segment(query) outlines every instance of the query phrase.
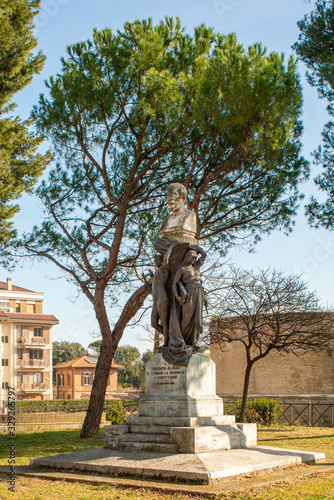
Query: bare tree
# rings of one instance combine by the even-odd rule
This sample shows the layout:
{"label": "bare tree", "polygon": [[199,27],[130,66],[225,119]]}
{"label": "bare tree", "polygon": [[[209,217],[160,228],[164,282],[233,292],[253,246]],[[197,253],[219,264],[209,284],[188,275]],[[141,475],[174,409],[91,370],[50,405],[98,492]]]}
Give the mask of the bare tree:
{"label": "bare tree", "polygon": [[334,316],[330,310],[323,310],[315,293],[308,290],[307,284],[300,280],[300,276],[292,275],[284,275],[283,272],[271,269],[253,272],[232,267],[230,277],[222,290],[215,292],[217,303],[215,309],[215,316],[211,320],[209,331],[210,345],[216,345],[223,351],[227,343],[234,342],[241,342],[246,352],[246,363],[240,421],[244,421],[251,371],[255,363],[269,354],[273,350],[284,353],[292,353],[298,356],[310,351],[315,351],[328,348],[333,338]]}

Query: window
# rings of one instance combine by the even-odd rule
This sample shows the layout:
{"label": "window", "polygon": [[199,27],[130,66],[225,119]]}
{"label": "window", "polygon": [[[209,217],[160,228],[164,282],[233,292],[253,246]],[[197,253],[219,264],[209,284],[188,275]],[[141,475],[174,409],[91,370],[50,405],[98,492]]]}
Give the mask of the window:
{"label": "window", "polygon": [[0,310],[4,311],[5,312],[10,312],[9,306],[9,302],[7,301],[0,301]]}
{"label": "window", "polygon": [[69,373],[67,373],[67,385],[71,385],[71,374]]}
{"label": "window", "polygon": [[8,382],[2,382],[2,389],[7,389],[8,387]]}
{"label": "window", "polygon": [[16,305],[15,310],[15,312],[19,313],[20,311],[20,305]]}
{"label": "window", "polygon": [[23,352],[21,349],[17,351],[18,359],[20,360],[24,359],[22,357],[22,352]]}
{"label": "window", "polygon": [[29,358],[30,360],[35,359],[42,359],[42,350],[29,350]]}
{"label": "window", "polygon": [[43,374],[41,373],[35,373],[34,376],[33,381],[34,379],[34,383],[39,383],[43,382]]}
{"label": "window", "polygon": [[22,374],[18,374],[17,379],[18,379],[18,383],[22,383],[23,381],[23,375]]}
{"label": "window", "polygon": [[21,338],[22,336],[22,327],[20,326],[18,326],[18,337]]}
{"label": "window", "polygon": [[8,359],[2,359],[2,366],[8,366]]}
{"label": "window", "polygon": [[89,373],[83,373],[82,376],[82,385],[88,386],[86,385],[91,385],[91,374]]}
{"label": "window", "polygon": [[42,333],[42,328],[35,328],[34,326],[33,331],[33,336],[36,337],[42,337],[43,331]]}
{"label": "window", "polygon": [[4,343],[8,343],[8,336],[2,336],[1,339],[2,342]]}
{"label": "window", "polygon": [[58,374],[58,386],[63,386],[64,384],[64,375],[62,374]]}

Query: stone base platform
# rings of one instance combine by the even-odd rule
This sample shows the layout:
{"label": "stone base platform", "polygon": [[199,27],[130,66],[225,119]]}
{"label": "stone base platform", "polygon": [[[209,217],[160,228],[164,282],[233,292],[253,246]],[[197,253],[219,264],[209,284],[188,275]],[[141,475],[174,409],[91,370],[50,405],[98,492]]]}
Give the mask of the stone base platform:
{"label": "stone base platform", "polygon": [[271,470],[278,467],[286,467],[303,463],[313,464],[325,460],[325,455],[321,453],[258,446],[253,448],[241,449],[235,449],[205,453],[191,454],[172,454],[120,451],[105,449],[92,449],[52,456],[32,459],[30,463],[31,468],[89,472],[104,474],[110,476],[129,477],[152,480],[156,479],[165,481],[201,484],[211,484],[230,477],[248,474],[259,471]]}
{"label": "stone base platform", "polygon": [[232,448],[243,448],[257,445],[257,430],[255,424],[236,424],[233,416],[201,417],[192,418],[186,417],[142,417],[128,417],[126,425],[104,425],[104,448],[116,450],[167,453],[201,453],[219,450],[228,450]]}
{"label": "stone base platform", "polygon": [[236,424],[234,416],[224,415],[224,408],[223,401],[215,394],[215,366],[212,360],[206,354],[198,352],[192,356],[187,367],[170,365],[164,360],[161,353],[157,353],[146,365],[146,395],[139,400],[139,416],[127,417],[125,425],[108,425],[104,427],[104,448],[123,451],[135,451],[165,453],[200,453],[253,446],[257,445],[257,433],[255,424]]}

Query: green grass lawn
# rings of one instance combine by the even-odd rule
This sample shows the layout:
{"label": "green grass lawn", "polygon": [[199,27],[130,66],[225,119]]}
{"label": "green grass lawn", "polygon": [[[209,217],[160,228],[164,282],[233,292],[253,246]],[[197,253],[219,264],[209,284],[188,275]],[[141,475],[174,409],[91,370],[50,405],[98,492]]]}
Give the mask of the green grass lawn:
{"label": "green grass lawn", "polygon": [[334,428],[320,427],[286,426],[282,426],[270,428],[263,428],[258,430],[258,444],[261,445],[295,449],[298,450],[325,452],[327,459],[334,459]]}
{"label": "green grass lawn", "polygon": [[[100,429],[98,437],[85,439],[80,439],[80,430],[45,431],[38,433],[16,433],[16,465],[28,465],[31,458],[53,455],[92,448],[103,447],[103,429]],[[9,441],[8,435],[0,435],[0,465],[7,465],[8,457],[8,449],[6,446]]]}
{"label": "green grass lawn", "polygon": [[[51,481],[43,479],[24,477],[17,477],[15,494],[7,490],[6,475],[2,473],[0,477],[3,481],[0,485],[0,500],[14,499],[21,500],[59,500],[63,499],[76,500],[105,500],[109,499],[126,500],[136,499],[141,500],[187,500],[194,497],[186,494],[167,494],[162,491],[152,491],[134,487],[118,487],[106,484],[100,486],[62,481]],[[334,470],[320,474],[316,472],[310,476],[294,479],[287,482],[283,481],[277,485],[268,485],[249,492],[221,494],[220,498],[230,500],[234,499],[253,500],[311,500],[334,499]],[[18,465],[29,465],[30,458],[74,451],[103,446],[103,433],[101,429],[97,438],[81,440],[79,430],[68,430],[25,434],[17,434],[16,448]],[[258,436],[258,444],[262,445],[325,452],[328,463],[334,463],[334,428],[312,428],[292,426],[278,426],[274,428],[259,429]],[[7,465],[8,453],[6,446],[8,439],[6,435],[0,435],[0,465]],[[246,483],[241,478],[240,487]],[[195,498],[199,500],[204,497],[196,495]]]}

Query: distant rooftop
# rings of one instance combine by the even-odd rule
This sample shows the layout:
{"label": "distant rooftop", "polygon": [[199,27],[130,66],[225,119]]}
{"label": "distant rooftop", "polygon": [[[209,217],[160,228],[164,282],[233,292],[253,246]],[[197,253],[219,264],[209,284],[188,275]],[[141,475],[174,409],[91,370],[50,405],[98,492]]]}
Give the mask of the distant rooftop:
{"label": "distant rooftop", "polygon": [[[92,365],[96,365],[98,360],[97,358],[93,358],[86,355],[80,357],[69,361],[63,362],[53,366],[53,368],[57,368],[74,367],[80,368],[85,367]],[[123,366],[112,362],[111,364],[111,368],[123,369],[125,367]],[[95,370],[95,366],[94,367]]]}
{"label": "distant rooftop", "polygon": [[39,321],[58,324],[59,320],[53,315],[40,314],[20,313],[7,312],[3,311],[0,310],[0,319],[3,320],[20,321],[24,320],[31,321],[29,320],[35,321],[33,322]]}
{"label": "distant rooftop", "polygon": [[[31,290],[27,289],[14,285],[12,285],[12,291],[23,292],[38,293]],[[11,290],[8,288],[8,284],[9,283],[0,281],[0,290]]]}
{"label": "distant rooftop", "polygon": [[95,358],[84,358],[85,360],[86,361],[93,364],[97,364],[97,359]]}

